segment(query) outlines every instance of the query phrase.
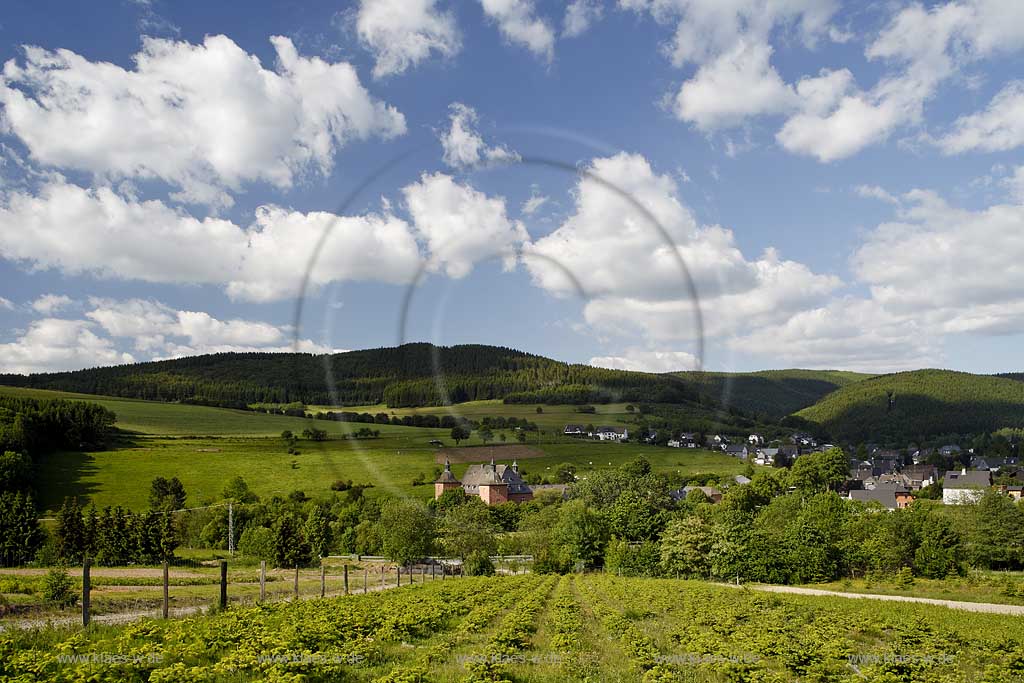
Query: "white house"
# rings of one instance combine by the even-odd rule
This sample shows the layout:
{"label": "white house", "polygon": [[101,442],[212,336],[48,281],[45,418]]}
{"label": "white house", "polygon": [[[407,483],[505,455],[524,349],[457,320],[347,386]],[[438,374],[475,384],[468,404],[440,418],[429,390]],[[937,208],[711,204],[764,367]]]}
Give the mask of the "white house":
{"label": "white house", "polygon": [[779,450],[778,448],[758,448],[755,454],[754,463],[758,465],[773,465],[774,463],[775,457]]}
{"label": "white house", "polygon": [[622,441],[628,439],[628,429],[620,427],[601,426],[597,428],[596,433],[599,440],[604,441],[614,440],[615,441]]}
{"label": "white house", "polygon": [[944,478],[943,487],[943,503],[947,505],[953,505],[973,503],[977,502],[991,485],[991,473],[987,471],[970,471],[963,469],[959,471],[947,471]]}

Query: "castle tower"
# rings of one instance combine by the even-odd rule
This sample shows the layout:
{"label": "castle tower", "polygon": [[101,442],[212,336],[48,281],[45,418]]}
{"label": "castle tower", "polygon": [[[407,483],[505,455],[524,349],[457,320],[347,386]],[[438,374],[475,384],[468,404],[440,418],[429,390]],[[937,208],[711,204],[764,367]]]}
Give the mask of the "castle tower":
{"label": "castle tower", "polygon": [[438,479],[434,482],[435,488],[435,499],[439,499],[445,491],[455,489],[461,487],[461,483],[451,472],[449,460],[446,457],[444,470]]}

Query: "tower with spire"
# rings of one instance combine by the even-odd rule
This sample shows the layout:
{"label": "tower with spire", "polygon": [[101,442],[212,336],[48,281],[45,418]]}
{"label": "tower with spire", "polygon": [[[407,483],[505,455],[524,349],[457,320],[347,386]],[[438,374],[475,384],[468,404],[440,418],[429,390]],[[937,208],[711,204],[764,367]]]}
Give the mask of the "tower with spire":
{"label": "tower with spire", "polygon": [[435,499],[440,498],[445,491],[461,488],[462,484],[451,472],[450,462],[446,457],[444,470],[434,483],[435,487]]}

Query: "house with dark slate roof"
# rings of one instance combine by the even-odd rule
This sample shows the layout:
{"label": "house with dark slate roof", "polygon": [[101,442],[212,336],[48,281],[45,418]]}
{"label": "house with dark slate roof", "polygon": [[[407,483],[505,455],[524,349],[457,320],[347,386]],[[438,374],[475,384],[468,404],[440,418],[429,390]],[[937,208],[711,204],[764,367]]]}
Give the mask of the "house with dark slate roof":
{"label": "house with dark slate roof", "polygon": [[943,502],[947,505],[963,504],[977,502],[988,488],[992,485],[991,475],[990,471],[971,470],[963,469],[959,471],[946,471],[943,483]]}
{"label": "house with dark slate roof", "polygon": [[450,468],[450,462],[446,461],[444,471],[435,483],[435,499],[440,497],[445,491],[461,487],[467,495],[478,496],[486,505],[494,505],[509,501],[519,503],[533,500],[533,490],[519,474],[517,461],[513,461],[512,465],[496,464],[493,459],[487,464],[475,464],[470,466],[464,474],[461,480],[456,479]]}

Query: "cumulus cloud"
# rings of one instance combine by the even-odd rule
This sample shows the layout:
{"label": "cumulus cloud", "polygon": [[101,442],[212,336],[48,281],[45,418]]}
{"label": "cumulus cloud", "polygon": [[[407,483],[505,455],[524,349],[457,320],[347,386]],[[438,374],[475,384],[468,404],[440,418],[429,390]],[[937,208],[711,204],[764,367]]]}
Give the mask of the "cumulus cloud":
{"label": "cumulus cloud", "polygon": [[576,37],[584,33],[597,21],[602,17],[603,9],[597,0],[574,0],[567,5],[563,21],[562,36],[567,37]]}
{"label": "cumulus cloud", "polygon": [[362,0],[357,16],[356,27],[360,40],[375,55],[374,77],[379,78],[401,73],[427,59],[433,52],[443,57],[451,57],[457,54],[461,48],[461,37],[452,12],[439,11],[436,0]]}
{"label": "cumulus cloud", "polygon": [[[940,85],[958,73],[965,65],[1024,47],[1024,16],[1010,0],[970,0],[950,2],[930,8],[915,3],[900,10],[865,51],[866,58],[893,66],[872,89],[863,92],[847,83],[843,94],[830,107],[812,106],[809,101],[787,121],[776,137],[778,142],[789,151],[813,156],[824,162],[845,158],[885,139],[901,126],[921,122],[925,104],[933,97]],[[939,143],[949,152],[965,146],[980,146],[978,135],[984,136],[986,125],[993,145],[1003,145],[1016,134],[1011,123],[1007,130],[1003,119],[1016,107],[1015,93],[1011,92],[984,113],[961,121],[955,131]]]}
{"label": "cumulus cloud", "polygon": [[855,191],[860,197],[874,199],[890,204],[894,205],[899,203],[899,199],[883,188],[876,185],[860,185],[855,188]]}
{"label": "cumulus cloud", "polygon": [[70,306],[74,303],[69,296],[62,294],[45,294],[32,302],[32,310],[45,315],[52,315]]}
{"label": "cumulus cloud", "polygon": [[954,124],[951,131],[935,142],[947,154],[952,154],[975,150],[989,152],[1011,150],[1024,144],[1024,81],[1015,81],[1006,85],[1000,92],[995,95],[986,109],[980,112],[959,118]]}
{"label": "cumulus cloud", "polygon": [[95,325],[89,321],[47,318],[31,322],[28,329],[19,335],[14,341],[0,344],[0,371],[11,373],[29,373],[66,370],[134,362],[134,357],[130,354],[117,351],[111,340],[97,335],[94,330]]}
{"label": "cumulus cloud", "polygon": [[40,269],[53,268],[68,274],[88,273],[104,277],[162,283],[213,284],[223,286],[231,297],[264,302],[296,295],[314,248],[326,229],[332,229],[318,256],[317,266],[309,275],[313,287],[336,281],[361,280],[405,283],[419,263],[418,248],[407,224],[389,213],[344,217],[322,212],[301,213],[274,206],[259,207],[253,223],[247,229],[223,219],[211,218],[200,220],[157,201],[140,201],[124,197],[110,188],[84,189],[60,179],[45,184],[36,195],[20,192],[10,193],[0,205],[0,256]]}
{"label": "cumulus cloud", "polygon": [[537,16],[533,0],[479,0],[483,10],[488,18],[496,23],[501,33],[509,42],[523,46],[536,55],[550,61],[553,57],[555,32],[547,21]]}
{"label": "cumulus cloud", "polygon": [[747,117],[787,112],[795,106],[796,95],[771,64],[771,39],[777,31],[788,31],[809,47],[830,34],[830,22],[839,5],[833,0],[796,0],[766,3],[759,0],[618,0],[621,8],[650,13],[659,23],[675,26],[675,32],[665,51],[675,66],[697,65],[697,72],[680,87],[674,98],[674,112],[679,119],[692,123],[704,131],[738,125]]}
{"label": "cumulus cloud", "polygon": [[0,309],[11,310],[15,310],[15,305],[11,301],[3,297],[0,297]]}
{"label": "cumulus cloud", "polygon": [[1002,181],[1009,191],[1011,196],[1019,203],[1024,204],[1024,165],[1015,168],[1013,174]]}
{"label": "cumulus cloud", "polygon": [[476,129],[479,117],[473,108],[455,101],[449,107],[449,127],[441,132],[440,139],[443,150],[443,161],[452,168],[474,167],[482,164],[507,162],[519,160],[518,154],[504,146],[488,146]]}
{"label": "cumulus cloud", "polygon": [[[592,161],[574,189],[575,211],[552,233],[523,248],[523,260],[537,285],[557,295],[575,294],[577,283],[588,299],[583,317],[594,328],[615,334],[638,335],[655,342],[693,339],[702,332],[697,323],[697,305],[703,318],[704,335],[731,335],[746,325],[756,325],[817,304],[841,284],[836,277],[816,274],[802,264],[783,259],[771,248],[754,260],[748,260],[737,246],[732,232],[720,226],[700,226],[678,197],[676,183],[670,175],[657,175],[643,156],[624,153]],[[690,296],[685,272],[693,279],[699,302]],[[627,198],[632,197],[642,209]]]}
{"label": "cumulus cloud", "polygon": [[523,204],[521,208],[522,213],[526,215],[531,216],[539,210],[549,201],[549,197],[538,193],[535,187],[530,196]]}
{"label": "cumulus cloud", "polygon": [[430,252],[432,265],[438,268],[443,267],[448,277],[459,278],[469,275],[475,262],[501,255],[509,257],[516,247],[530,238],[521,221],[510,219],[507,214],[505,198],[501,197],[489,197],[467,185],[457,183],[448,174],[422,174],[419,182],[406,186],[402,191],[416,231],[425,241]]}
{"label": "cumulus cloud", "polygon": [[[47,317],[34,321],[11,342],[0,344],[0,372],[29,373],[69,370],[199,354],[226,352],[288,352],[329,353],[339,351],[306,338],[294,343],[291,328],[258,321],[239,319],[221,320],[203,311],[177,310],[155,300],[94,298],[89,299],[85,319],[72,320]],[[118,345],[128,343],[134,353],[119,350]]]}
{"label": "cumulus cloud", "polygon": [[914,190],[904,195],[897,220],[883,223],[871,232],[852,257],[852,265],[859,280],[869,285],[874,299],[888,310],[920,321],[935,331],[999,333],[1017,332],[1024,320],[1024,235],[1019,227],[1024,223],[1024,204],[998,204],[976,211],[955,208],[932,191]]}
{"label": "cumulus cloud", "polygon": [[24,62],[7,61],[0,79],[0,100],[3,106],[1,125],[24,142],[35,161],[53,167],[89,172],[104,178],[160,179],[177,188],[177,200],[223,207],[233,204],[227,190],[238,191],[245,182],[263,181],[281,188],[291,187],[297,175],[311,170],[330,171],[336,150],[351,140],[375,136],[389,138],[406,132],[405,118],[397,110],[373,98],[362,85],[352,64],[300,56],[289,38],[271,37],[277,57],[276,70],[270,70],[223,35],[206,37],[201,44],[144,37],[142,51],[135,55],[132,71],[110,63],[92,61],[69,50],[50,51],[34,46],[24,47]]}
{"label": "cumulus cloud", "polygon": [[752,115],[782,112],[792,108],[796,95],[768,62],[773,49],[765,44],[750,44],[740,41],[734,48],[701,66],[694,77],[683,84],[675,100],[675,112],[680,119],[693,123],[700,129],[706,131],[735,125]]}
{"label": "cumulus cloud", "polygon": [[623,355],[594,357],[589,360],[589,365],[603,368],[655,373],[663,373],[698,369],[699,364],[695,356],[685,351],[661,350],[653,350],[630,348],[625,351]]}
{"label": "cumulus cloud", "polygon": [[852,297],[843,297],[817,308],[801,311],[771,327],[752,330],[728,340],[728,347],[738,352],[760,358],[774,364],[827,369],[841,369],[869,372],[892,372],[940,364],[941,354],[933,334],[924,326],[911,319],[888,311],[876,301]]}
{"label": "cumulus cloud", "polygon": [[209,353],[255,351],[328,353],[334,350],[308,339],[300,339],[296,347],[289,328],[260,321],[240,319],[221,320],[203,311],[176,310],[158,301],[139,299],[127,299],[91,298],[87,317],[111,337],[130,340],[135,352],[148,354],[150,358],[160,358]]}

